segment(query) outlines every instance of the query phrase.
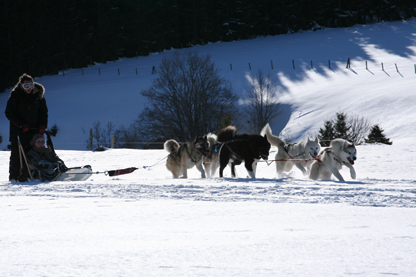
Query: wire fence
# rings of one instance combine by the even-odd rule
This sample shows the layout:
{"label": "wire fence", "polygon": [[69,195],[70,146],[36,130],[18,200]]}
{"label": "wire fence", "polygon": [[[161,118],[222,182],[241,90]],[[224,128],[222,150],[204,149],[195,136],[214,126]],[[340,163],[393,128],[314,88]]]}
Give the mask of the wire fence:
{"label": "wire fence", "polygon": [[[127,69],[123,69],[117,68],[116,72],[113,67],[111,72],[108,68],[103,72],[100,67],[96,67],[82,68],[78,70],[71,69],[71,75],[75,74],[80,71],[82,75],[90,75],[95,73],[96,75],[101,76],[111,74],[119,76],[123,74],[133,75],[148,74],[157,74],[157,68],[154,64],[151,68],[145,67],[130,67]],[[312,60],[310,62],[310,69],[313,70],[324,67],[324,64],[328,69],[343,68],[354,71],[352,68],[363,68],[370,72],[370,65],[376,67],[377,63],[373,61],[369,62],[368,60],[361,60],[353,61],[349,56],[346,61],[342,62],[342,61],[327,60],[327,63],[320,62],[316,63]],[[155,148],[160,149],[164,142],[150,142],[146,141],[138,142],[122,142],[113,140],[105,142],[93,142],[91,137],[90,139],[89,146],[85,143],[61,143],[64,144],[82,144],[87,145],[86,149],[92,149],[94,145],[100,145],[108,146],[111,148],[115,148],[120,145],[125,146],[146,146],[150,148]],[[277,63],[270,59],[269,65],[262,63],[263,67],[267,66],[272,70],[285,67],[295,70],[300,68],[304,69],[307,68],[308,63],[304,61],[286,60],[286,63]],[[237,64],[229,63],[229,71],[245,69],[246,70],[252,70],[253,66],[252,62],[238,62]],[[387,72],[386,73],[387,64],[382,61],[379,65],[379,69],[384,72],[389,76]],[[400,72],[398,64],[394,62],[394,68],[403,78],[403,76]],[[416,74],[416,64],[411,64],[412,71]],[[226,68],[226,62],[219,65],[220,69]],[[410,64],[407,64],[405,68],[409,69]],[[61,72],[65,78],[65,70]],[[345,66],[340,67],[343,63]],[[330,142],[322,140],[322,142]],[[389,67],[390,70],[393,67]]]}
{"label": "wire fence", "polygon": [[[118,76],[125,75],[136,75],[136,76],[144,74],[157,74],[157,67],[154,65],[150,68],[142,66],[140,67],[129,67],[125,69],[119,67],[116,69],[112,68],[111,70],[107,69],[103,72],[100,67],[82,68],[78,70],[74,69],[70,70],[71,75],[76,74],[78,71],[82,76],[87,75],[93,75],[102,76],[114,75]],[[276,67],[276,63],[271,58],[269,65],[262,63],[255,63],[263,68],[267,67],[271,69],[271,70],[289,68],[294,69],[305,68],[307,62],[303,61],[297,62],[293,59],[289,62],[283,63],[279,63],[280,67]],[[345,64],[345,68],[351,70],[352,59],[348,58],[346,62],[336,61],[328,59],[327,62],[320,61],[318,62],[310,60],[310,69],[322,68],[324,64],[329,70],[338,67],[338,64]],[[240,62],[236,63],[229,63],[228,70],[232,71],[235,70],[252,70],[253,66],[252,62]],[[354,66],[370,70],[370,64],[368,60],[363,61],[359,60],[354,62]],[[379,63],[372,61],[373,66],[379,64],[377,67],[382,71],[386,73],[387,63],[383,62]],[[416,64],[412,63],[401,67],[403,68],[411,69],[416,75]],[[225,63],[220,64],[216,66],[223,70],[227,68]],[[394,63],[394,69],[400,74],[398,63]],[[62,76],[64,77],[68,74],[69,70],[62,70]]]}

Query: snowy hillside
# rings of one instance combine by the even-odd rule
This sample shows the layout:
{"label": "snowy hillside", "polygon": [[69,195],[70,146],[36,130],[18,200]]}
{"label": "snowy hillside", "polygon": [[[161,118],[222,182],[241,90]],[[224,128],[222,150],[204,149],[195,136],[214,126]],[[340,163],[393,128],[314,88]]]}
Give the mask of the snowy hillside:
{"label": "snowy hillside", "polygon": [[[317,276],[383,276],[387,275],[416,276],[416,169],[414,162],[416,155],[416,95],[414,91],[416,83],[416,20],[405,22],[397,22],[263,38],[255,40],[213,44],[195,47],[200,54],[210,54],[226,79],[231,80],[235,91],[241,93],[247,84],[246,75],[260,68],[274,73],[279,80],[280,100],[284,103],[282,116],[271,124],[273,132],[296,141],[317,132],[324,122],[339,111],[362,116],[382,127],[394,145],[373,144],[357,146],[356,179],[352,180],[346,168],[340,172],[347,182],[308,180],[296,167],[283,178],[277,178],[274,164],[259,163],[256,180],[248,179],[244,166],[237,166],[237,178],[230,178],[229,167],[224,170],[225,178],[202,179],[195,167],[188,171],[189,179],[173,179],[165,165],[167,152],[163,150],[108,149],[102,152],[85,151],[85,141],[94,120],[128,126],[146,104],[139,91],[151,84],[153,65],[157,66],[163,56],[172,54],[174,50],[150,56],[118,61],[81,70],[70,70],[64,75],[43,77],[36,80],[46,86],[46,96],[50,111],[50,123],[59,125],[59,134],[53,141],[58,153],[68,167],[90,164],[95,174],[85,181],[45,182],[35,181],[22,184],[8,181],[9,151],[0,152],[0,269],[0,276]],[[106,176],[105,171],[137,166],[134,173],[113,177]],[[3,139],[2,148],[6,148],[9,121],[3,116],[0,121]],[[0,93],[0,100],[5,109],[7,95]],[[347,59],[351,58],[351,69],[346,68]]]}
{"label": "snowy hillside", "polygon": [[[414,127],[416,119],[414,85],[416,81],[415,67],[416,61],[416,20],[406,22],[381,23],[367,26],[358,26],[342,29],[332,29],[225,43],[217,43],[191,48],[202,55],[210,55],[224,78],[230,80],[236,93],[241,95],[248,82],[245,75],[256,72],[259,68],[276,76],[279,84],[280,100],[284,103],[281,116],[270,124],[277,134],[283,130],[282,135],[295,141],[316,133],[323,124],[324,120],[333,117],[337,111],[344,111],[348,114],[363,116],[371,122],[380,124],[391,141],[406,140],[416,137]],[[46,87],[46,97],[50,112],[50,126],[56,123],[60,130],[54,141],[58,149],[85,150],[90,128],[97,119],[102,123],[112,122],[118,127],[122,125],[129,126],[145,106],[145,100],[140,94],[141,90],[150,86],[151,80],[157,76],[151,74],[153,66],[157,67],[163,57],[172,55],[176,49],[164,53],[100,64],[87,68],[66,71],[64,75],[44,77],[35,79]],[[1,147],[5,148],[8,135],[8,120],[1,116],[0,123],[4,139]],[[9,92],[0,94],[0,101],[4,110]],[[351,61],[351,69],[346,68],[348,57]],[[327,68],[329,60],[332,68]],[[296,65],[293,70],[292,59]]]}

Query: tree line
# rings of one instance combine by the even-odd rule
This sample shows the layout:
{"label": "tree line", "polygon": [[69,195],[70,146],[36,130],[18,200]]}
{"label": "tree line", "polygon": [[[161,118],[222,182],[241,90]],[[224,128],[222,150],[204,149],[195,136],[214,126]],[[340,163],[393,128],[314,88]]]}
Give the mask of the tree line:
{"label": "tree line", "polygon": [[123,57],[134,57],[173,48],[184,48],[219,41],[229,41],[253,38],[259,36],[293,33],[303,30],[315,30],[325,27],[347,27],[356,24],[365,24],[383,21],[406,20],[416,15],[416,2],[408,0],[391,0],[387,1],[373,0],[365,1],[349,0],[221,0],[111,0],[0,0],[0,92],[14,85],[20,75],[24,72],[36,77],[45,75],[56,74],[61,70],[84,67],[96,63],[103,63]]}
{"label": "tree line", "polygon": [[330,146],[330,141],[337,138],[341,138],[349,141],[356,145],[359,145],[364,143],[381,143],[389,145],[393,143],[390,139],[385,136],[384,131],[379,124],[371,125],[368,119],[361,116],[349,116],[343,112],[337,112],[336,117],[330,120],[326,120],[324,124],[324,128],[320,128],[318,136],[321,146]]}

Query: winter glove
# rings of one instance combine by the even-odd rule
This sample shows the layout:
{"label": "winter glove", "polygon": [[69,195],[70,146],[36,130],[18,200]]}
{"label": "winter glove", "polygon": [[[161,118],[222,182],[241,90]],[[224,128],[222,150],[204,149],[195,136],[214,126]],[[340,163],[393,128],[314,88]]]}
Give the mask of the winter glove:
{"label": "winter glove", "polygon": [[44,135],[46,127],[42,125],[39,127],[39,133],[43,135]]}
{"label": "winter glove", "polygon": [[24,133],[28,131],[29,129],[29,125],[28,124],[24,124],[20,127],[22,128],[22,132]]}
{"label": "winter glove", "polygon": [[61,161],[59,161],[59,168],[61,172],[66,172],[68,169],[65,164]]}

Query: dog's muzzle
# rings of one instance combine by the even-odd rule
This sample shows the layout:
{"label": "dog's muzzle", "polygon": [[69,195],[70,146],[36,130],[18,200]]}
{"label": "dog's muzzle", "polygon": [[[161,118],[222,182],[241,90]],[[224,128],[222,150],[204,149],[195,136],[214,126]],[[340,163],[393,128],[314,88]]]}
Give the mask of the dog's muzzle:
{"label": "dog's muzzle", "polygon": [[356,160],[356,157],[351,158],[349,157],[347,158],[350,163],[350,164],[354,165],[354,161]]}
{"label": "dog's muzzle", "polygon": [[268,155],[266,155],[260,154],[260,156],[263,160],[267,161],[268,159]]}

